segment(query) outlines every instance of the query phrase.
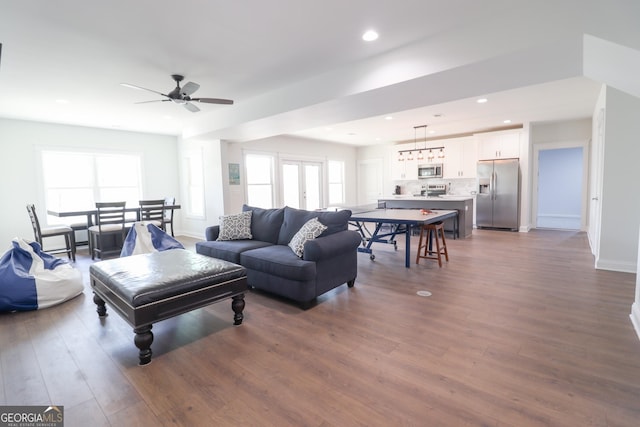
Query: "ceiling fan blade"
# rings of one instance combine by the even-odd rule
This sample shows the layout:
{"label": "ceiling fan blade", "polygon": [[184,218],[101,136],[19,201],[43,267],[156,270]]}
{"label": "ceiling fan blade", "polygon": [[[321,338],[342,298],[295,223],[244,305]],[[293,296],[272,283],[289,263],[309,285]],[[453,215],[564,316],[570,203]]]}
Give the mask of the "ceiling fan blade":
{"label": "ceiling fan blade", "polygon": [[199,89],[200,85],[196,83],[192,82],[187,82],[181,89],[182,94],[189,96]]}
{"label": "ceiling fan blade", "polygon": [[211,98],[192,98],[190,101],[206,103],[217,104],[225,104],[229,105],[234,103],[234,101],[232,100],[227,99]]}
{"label": "ceiling fan blade", "polygon": [[161,102],[166,102],[171,100],[169,99],[163,99],[161,100],[154,100],[146,101],[136,102],[133,104],[142,104],[146,103]]}
{"label": "ceiling fan blade", "polygon": [[158,94],[166,97],[167,95],[157,91],[150,89],[134,85],[126,83],[121,83],[122,86],[139,90],[142,90]]}
{"label": "ceiling fan blade", "polygon": [[190,103],[190,102],[186,102],[188,103],[183,104],[186,109],[192,112],[197,112],[201,110],[196,106]]}

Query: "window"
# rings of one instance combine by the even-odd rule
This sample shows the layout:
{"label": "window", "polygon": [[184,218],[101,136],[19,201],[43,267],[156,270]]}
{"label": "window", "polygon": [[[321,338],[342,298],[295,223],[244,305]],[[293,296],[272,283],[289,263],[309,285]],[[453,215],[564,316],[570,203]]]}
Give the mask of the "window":
{"label": "window", "polygon": [[274,207],[274,175],[273,171],[274,165],[274,161],[273,156],[261,154],[245,154],[245,160],[247,195],[247,204],[253,206],[267,209]]}
{"label": "window", "polygon": [[345,203],[344,178],[344,162],[340,161],[328,160],[328,184],[329,186],[328,191],[329,205],[339,205]]}
{"label": "window", "polygon": [[[142,194],[141,187],[141,159],[139,155],[126,154],[92,153],[61,151],[41,151],[43,182],[46,209],[65,211],[84,210],[95,207],[95,201],[126,201],[128,206],[137,206]],[[63,221],[59,218],[48,216],[48,223],[59,223]],[[64,218],[64,222],[73,221],[84,221],[84,217],[72,218]]]}

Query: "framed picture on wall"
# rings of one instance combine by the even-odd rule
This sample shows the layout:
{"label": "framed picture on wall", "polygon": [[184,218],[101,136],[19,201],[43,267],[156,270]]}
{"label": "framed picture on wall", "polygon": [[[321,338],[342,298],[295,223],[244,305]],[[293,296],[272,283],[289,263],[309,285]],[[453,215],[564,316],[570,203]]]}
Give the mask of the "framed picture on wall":
{"label": "framed picture on wall", "polygon": [[228,168],[229,166],[229,184],[232,185],[240,185],[240,173],[239,164],[237,163],[229,163]]}

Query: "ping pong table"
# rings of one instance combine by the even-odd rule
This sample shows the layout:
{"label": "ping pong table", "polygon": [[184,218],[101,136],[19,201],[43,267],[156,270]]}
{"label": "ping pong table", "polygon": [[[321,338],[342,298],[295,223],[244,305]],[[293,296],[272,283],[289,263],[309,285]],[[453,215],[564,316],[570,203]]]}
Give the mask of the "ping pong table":
{"label": "ping pong table", "polygon": [[[349,222],[356,227],[362,238],[362,245],[357,251],[370,254],[370,259],[376,259],[371,247],[373,243],[393,244],[397,250],[396,235],[405,234],[405,267],[409,269],[411,264],[410,241],[412,228],[444,220],[450,218],[454,218],[455,227],[457,230],[457,222],[458,212],[454,210],[432,210],[426,214],[417,209],[401,209],[351,208],[352,212]],[[375,227],[373,233],[368,230],[365,223],[374,223]]]}

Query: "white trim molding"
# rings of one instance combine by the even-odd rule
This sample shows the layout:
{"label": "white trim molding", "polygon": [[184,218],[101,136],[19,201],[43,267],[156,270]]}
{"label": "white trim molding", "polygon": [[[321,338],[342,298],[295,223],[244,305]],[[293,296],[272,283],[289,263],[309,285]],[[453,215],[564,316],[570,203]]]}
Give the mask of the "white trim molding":
{"label": "white trim molding", "polygon": [[634,302],[632,306],[632,308],[630,316],[631,321],[637,334],[639,339],[640,339],[640,303],[638,302]]}

